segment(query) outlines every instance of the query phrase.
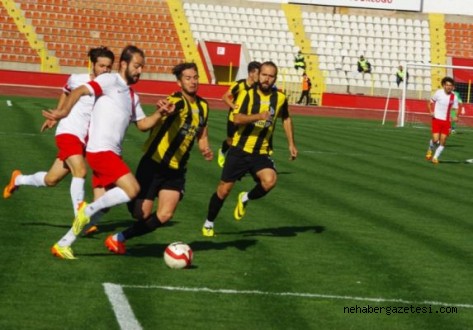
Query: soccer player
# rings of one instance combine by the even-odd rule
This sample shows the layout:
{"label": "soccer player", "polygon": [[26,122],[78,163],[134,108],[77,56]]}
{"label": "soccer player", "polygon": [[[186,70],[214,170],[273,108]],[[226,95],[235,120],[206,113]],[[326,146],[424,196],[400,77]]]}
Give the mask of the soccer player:
{"label": "soccer player", "polygon": [[450,115],[451,109],[458,109],[458,99],[453,91],[454,87],[454,80],[450,77],[444,77],[441,81],[442,88],[436,91],[428,104],[428,110],[432,118],[432,126],[431,131],[432,135],[426,155],[426,159],[434,164],[439,164],[439,158],[445,147],[447,139],[450,133],[451,126]]}
{"label": "soccer player", "polygon": [[218,165],[223,168],[225,161],[225,155],[228,149],[231,145],[233,136],[235,132],[235,127],[232,114],[236,107],[235,102],[240,92],[245,91],[251,88],[258,79],[259,70],[261,63],[256,61],[251,61],[248,65],[247,71],[248,75],[246,79],[242,79],[234,82],[225,93],[222,98],[222,99],[229,107],[228,117],[227,122],[227,137],[222,143],[221,147],[218,151]]}
{"label": "soccer player", "polygon": [[232,144],[227,153],[226,161],[223,168],[220,181],[215,192],[211,197],[209,202],[207,218],[202,228],[202,236],[211,237],[215,236],[214,227],[214,222],[225,200],[230,193],[236,181],[241,179],[247,173],[251,173],[256,182],[254,188],[248,192],[241,192],[238,196],[237,204],[234,210],[234,216],[235,220],[241,220],[245,214],[248,202],[263,197],[276,186],[277,176],[274,163],[269,155],[270,149],[270,140],[273,134],[277,118],[281,117],[288,142],[291,160],[296,159],[298,152],[294,140],[294,133],[292,121],[289,114],[286,96],[272,87],[277,79],[278,68],[273,62],[269,61],[261,64],[258,81],[254,88],[241,92],[236,101],[237,108],[234,112],[234,122],[237,127]]}
{"label": "soccer player", "polygon": [[[54,187],[71,172],[72,178],[70,188],[70,192],[74,213],[76,216],[79,203],[83,201],[84,197],[84,184],[87,171],[85,159],[85,146],[88,127],[93,106],[95,100],[93,96],[83,95],[76,103],[67,117],[59,121],[56,131],[55,136],[58,152],[57,157],[48,172],[42,171],[29,175],[22,174],[20,170],[13,171],[9,184],[4,188],[3,195],[4,198],[10,198],[15,191],[21,186],[27,185],[37,187]],[[58,108],[62,107],[71,91],[83,84],[96,78],[103,73],[108,73],[111,71],[115,56],[112,51],[105,47],[99,47],[90,49],[88,56],[92,64],[92,72],[84,74],[72,74],[63,88],[63,92],[59,99]],[[57,122],[54,120],[47,120],[43,125],[41,131],[53,127]]]}
{"label": "soccer player", "polygon": [[[148,139],[144,145],[144,154],[141,159],[136,172],[136,176],[141,188],[139,195],[133,201],[128,204],[130,212],[137,221],[124,231],[108,237],[105,242],[106,247],[115,254],[122,254],[126,252],[125,241],[154,231],[172,218],[179,202],[184,194],[186,169],[191,149],[196,139],[202,156],[208,161],[213,160],[213,154],[209,146],[207,127],[208,113],[208,105],[206,101],[197,95],[199,78],[197,66],[193,63],[181,63],[173,68],[173,73],[176,77],[180,91],[173,94],[161,102],[170,104],[174,109],[173,114],[162,118],[153,128]],[[153,213],[154,199],[158,199],[157,208]]]}
{"label": "soccer player", "polygon": [[113,74],[102,74],[94,80],[74,89],[67,99],[62,108],[49,111],[43,111],[43,116],[51,120],[59,119],[67,115],[79,98],[85,95],[91,95],[96,98],[91,117],[86,150],[86,159],[93,172],[92,184],[94,191],[94,202],[88,204],[83,201],[80,205],[72,227],[66,235],[51,248],[52,255],[65,259],[75,259],[71,246],[83,229],[90,221],[92,216],[113,206],[128,202],[136,196],[140,188],[138,182],[121,157],[122,141],[130,122],[135,122],[139,130],[146,131],[153,127],[161,117],[173,110],[159,105],[154,113],[147,117],[144,113],[139,101],[139,97],[129,86],[138,83],[145,59],[143,51],[135,46],[131,45],[124,48],[120,56],[119,73]]}

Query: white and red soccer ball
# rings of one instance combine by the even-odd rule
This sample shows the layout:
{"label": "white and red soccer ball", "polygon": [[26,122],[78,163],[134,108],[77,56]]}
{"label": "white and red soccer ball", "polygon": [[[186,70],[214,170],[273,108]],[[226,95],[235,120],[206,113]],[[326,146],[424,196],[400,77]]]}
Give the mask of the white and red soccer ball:
{"label": "white and red soccer ball", "polygon": [[164,260],[167,266],[173,269],[181,269],[190,267],[192,263],[193,255],[192,249],[186,243],[180,242],[176,242],[169,244],[166,248],[164,252]]}

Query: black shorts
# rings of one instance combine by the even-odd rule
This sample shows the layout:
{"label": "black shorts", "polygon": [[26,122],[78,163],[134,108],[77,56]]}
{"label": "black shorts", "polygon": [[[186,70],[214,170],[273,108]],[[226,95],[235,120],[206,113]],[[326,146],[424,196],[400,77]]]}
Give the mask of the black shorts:
{"label": "black shorts", "polygon": [[276,171],[275,164],[269,155],[250,154],[234,147],[230,147],[227,153],[224,167],[223,168],[221,176],[221,180],[225,182],[234,182],[241,179],[246,173],[250,173],[256,181],[257,180],[256,173],[263,169],[269,168]]}
{"label": "black shorts", "polygon": [[227,120],[227,137],[232,138],[233,138],[234,135],[236,131],[236,126],[233,121]]}
{"label": "black shorts", "polygon": [[167,190],[174,190],[180,192],[180,198],[182,199],[184,195],[185,185],[185,176],[186,170],[174,170],[160,164],[148,157],[144,156],[140,161],[136,173],[136,177],[140,187],[140,191],[136,199],[141,199],[154,200],[157,196],[160,190],[166,189]]}

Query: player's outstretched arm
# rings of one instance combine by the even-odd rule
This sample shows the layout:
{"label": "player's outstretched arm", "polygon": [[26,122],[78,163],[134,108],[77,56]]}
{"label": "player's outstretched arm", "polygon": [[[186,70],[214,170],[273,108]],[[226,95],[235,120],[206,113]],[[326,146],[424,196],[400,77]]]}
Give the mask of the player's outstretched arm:
{"label": "player's outstretched arm", "polygon": [[42,114],[46,119],[53,120],[59,120],[66,117],[69,114],[73,107],[82,96],[89,95],[91,94],[88,88],[84,84],[72,91],[66,99],[63,106],[59,108],[51,110],[42,110]]}
{"label": "player's outstretched arm", "polygon": [[198,143],[199,149],[201,153],[205,160],[210,161],[213,159],[213,152],[210,147],[208,137],[208,130],[207,126],[205,126],[202,131],[197,138],[198,139]]}

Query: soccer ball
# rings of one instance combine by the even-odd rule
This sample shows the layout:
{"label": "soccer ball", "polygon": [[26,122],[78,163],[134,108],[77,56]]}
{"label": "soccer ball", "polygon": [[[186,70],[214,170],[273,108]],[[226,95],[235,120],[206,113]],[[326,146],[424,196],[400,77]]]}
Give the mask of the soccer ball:
{"label": "soccer ball", "polygon": [[192,263],[193,255],[192,248],[191,250],[190,246],[182,242],[176,242],[169,244],[166,248],[164,252],[164,260],[167,266],[173,269],[181,269],[190,267]]}

